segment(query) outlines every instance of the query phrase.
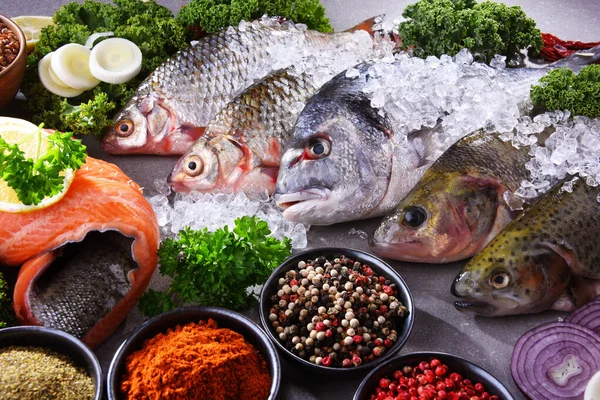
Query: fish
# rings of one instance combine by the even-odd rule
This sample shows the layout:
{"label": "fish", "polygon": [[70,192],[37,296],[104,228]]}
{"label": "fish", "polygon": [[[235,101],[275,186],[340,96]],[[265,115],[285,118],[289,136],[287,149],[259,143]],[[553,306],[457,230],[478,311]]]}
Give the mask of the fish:
{"label": "fish", "polygon": [[460,299],[453,304],[458,310],[490,317],[541,312],[550,309],[571,311],[600,295],[600,247],[596,244],[600,233],[600,204],[597,200],[600,189],[586,184],[584,180],[576,178],[570,193],[562,184],[556,185],[513,221],[483,249],[465,265],[452,284],[451,292]]}
{"label": "fish", "polygon": [[[274,196],[286,219],[304,224],[325,225],[380,216],[394,208],[420,180],[429,166],[456,141],[486,124],[484,119],[479,126],[470,126],[469,120],[484,118],[472,112],[472,104],[464,102],[446,110],[443,105],[455,88],[467,83],[480,91],[465,89],[479,97],[486,96],[483,103],[501,93],[507,93],[511,100],[498,105],[490,117],[507,109],[518,108],[519,116],[527,113],[530,86],[538,81],[549,69],[565,66],[577,71],[584,65],[600,60],[600,45],[581,56],[577,54],[544,68],[522,68],[497,70],[480,63],[461,63],[432,58],[422,61],[401,54],[389,62],[367,62],[353,68],[354,74],[341,73],[324,85],[307,103],[297,120],[292,137],[285,146]],[[382,99],[378,81],[387,74],[397,77],[400,70],[407,78],[398,77],[393,83],[400,81],[397,91]],[[447,93],[440,103],[433,104],[417,90],[423,83],[423,79],[429,79],[438,92]],[[429,108],[433,110],[434,120],[425,120],[417,127],[406,121]],[[443,64],[458,71],[456,80],[446,82],[444,76],[437,73]],[[416,65],[425,70],[427,75],[412,76]]]}
{"label": "fish", "polygon": [[88,156],[86,161],[76,173],[74,179],[64,197],[49,207],[25,213],[0,213],[0,264],[8,266],[21,266],[13,295],[15,313],[22,324],[47,326],[68,332],[80,338],[91,347],[96,347],[110,336],[133,307],[148,285],[158,262],[157,253],[160,236],[156,217],[151,206],[141,193],[141,188],[114,165]]}
{"label": "fish", "polygon": [[[369,244],[372,251],[380,256],[403,261],[427,263],[447,263],[471,257],[479,251],[522,211],[523,206],[513,210],[504,198],[512,199],[523,180],[530,180],[530,174],[525,164],[531,159],[528,146],[515,147],[511,142],[502,140],[499,133],[490,133],[480,130],[454,143],[428,170],[422,179],[400,203],[397,207],[387,214],[372,235]],[[536,135],[538,142],[543,142],[554,129],[548,129],[543,133]]]}
{"label": "fish", "polygon": [[298,113],[295,109],[302,106],[318,88],[310,75],[305,73],[295,74],[288,70],[281,70],[275,72],[246,90],[229,103],[215,118],[209,125],[205,133],[186,154],[181,157],[174,167],[168,180],[173,190],[177,192],[188,192],[192,190],[203,192],[219,191],[224,192],[243,192],[250,196],[257,196],[266,192],[270,194],[274,191],[283,146],[290,136]]}
{"label": "fish", "polygon": [[114,117],[114,125],[106,130],[101,143],[105,152],[112,154],[135,154],[184,155],[204,132],[207,125],[221,109],[243,90],[272,72],[293,65],[304,57],[309,57],[320,52],[346,46],[349,50],[364,51],[364,35],[355,36],[354,31],[367,29],[373,33],[381,31],[382,16],[370,19],[345,32],[325,33],[306,29],[305,25],[289,22],[279,23],[267,18],[222,30],[196,41],[164,62],[141,83],[133,96]]}

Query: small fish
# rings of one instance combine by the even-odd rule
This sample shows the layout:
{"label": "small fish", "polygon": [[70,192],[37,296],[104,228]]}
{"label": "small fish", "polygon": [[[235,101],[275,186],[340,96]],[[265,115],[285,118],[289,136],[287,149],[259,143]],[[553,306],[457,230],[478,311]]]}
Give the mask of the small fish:
{"label": "small fish", "polygon": [[[283,211],[285,218],[297,222],[316,225],[325,225],[383,215],[395,207],[421,178],[429,166],[457,140],[484,125],[463,128],[472,114],[470,103],[463,103],[448,111],[438,104],[429,104],[427,96],[420,96],[413,86],[422,84],[407,66],[427,67],[427,76],[434,80],[443,62],[414,60],[401,54],[391,63],[365,63],[353,69],[354,74],[341,73],[321,88],[309,101],[299,116],[291,139],[285,147],[275,192],[275,199]],[[514,104],[496,105],[498,113],[509,107],[516,108],[527,103],[531,84],[536,82],[551,68],[567,66],[575,70],[600,58],[600,46],[591,50],[593,57],[573,56],[547,68],[516,68],[497,70],[480,63],[467,64],[455,63],[458,82],[433,81],[437,90],[448,94],[456,87],[481,88],[481,94],[496,96],[497,91],[509,94]],[[383,73],[397,75],[400,70],[409,76],[389,98],[371,97],[367,94],[377,90],[372,83]],[[439,117],[419,127],[407,126],[403,121],[407,118],[402,101],[409,101],[424,109],[430,106]],[[446,130],[447,121],[452,121],[452,131]],[[490,89],[490,80],[496,85]]]}
{"label": "small fish", "polygon": [[170,175],[169,183],[176,192],[187,192],[191,190],[206,192],[217,190],[224,192],[233,192],[242,191],[248,195],[259,195],[267,191],[270,195],[274,190],[283,146],[290,136],[299,111],[306,101],[317,89],[311,76],[304,73],[293,75],[286,69],[274,73],[249,88],[226,106],[209,125],[204,135],[198,139],[190,151],[180,158]]}
{"label": "small fish", "polygon": [[[275,70],[288,67],[304,57],[341,46],[355,47],[357,52],[363,50],[361,42],[354,40],[354,29],[338,33],[323,33],[306,29],[304,25],[288,22],[280,23],[264,18],[259,21],[225,29],[205,37],[179,52],[166,61],[144,80],[132,98],[116,116],[114,126],[107,130],[102,141],[103,150],[112,154],[136,154],[183,155],[203,133],[210,120],[230,101],[244,89]],[[356,29],[362,29],[368,25],[372,32],[379,29],[383,17],[375,17],[359,25]]]}
{"label": "small fish", "polygon": [[511,223],[467,264],[453,282],[452,293],[461,299],[454,306],[461,311],[468,311],[485,316],[497,316],[540,312],[549,309],[569,311],[586,303],[600,294],[600,247],[597,243],[600,232],[600,204],[597,200],[599,189],[587,185],[582,178],[573,183],[572,192],[565,191],[562,184],[557,185],[549,191]]}
{"label": "small fish", "polygon": [[372,236],[370,243],[371,251],[380,256],[405,261],[432,263],[445,263],[471,257],[480,250],[521,212],[512,210],[503,197],[513,193],[519,188],[521,181],[529,179],[529,172],[524,166],[530,159],[528,146],[516,148],[510,142],[504,141],[495,134],[478,131],[460,140],[451,147],[432,165],[418,185],[410,192],[394,210],[387,214]]}

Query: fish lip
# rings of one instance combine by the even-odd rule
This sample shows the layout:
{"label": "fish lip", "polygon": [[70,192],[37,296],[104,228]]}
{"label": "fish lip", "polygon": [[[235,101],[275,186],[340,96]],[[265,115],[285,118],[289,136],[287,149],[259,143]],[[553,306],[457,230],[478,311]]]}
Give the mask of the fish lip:
{"label": "fish lip", "polygon": [[490,314],[491,308],[490,304],[486,303],[487,302],[480,301],[473,299],[464,299],[462,300],[456,301],[453,303],[455,308],[459,311],[463,312],[468,311],[475,313],[475,314],[488,315]]}
{"label": "fish lip", "polygon": [[281,194],[275,194],[275,201],[280,208],[287,211],[293,208],[297,208],[312,200],[327,200],[331,191],[329,189],[319,188],[308,188],[297,192]]}

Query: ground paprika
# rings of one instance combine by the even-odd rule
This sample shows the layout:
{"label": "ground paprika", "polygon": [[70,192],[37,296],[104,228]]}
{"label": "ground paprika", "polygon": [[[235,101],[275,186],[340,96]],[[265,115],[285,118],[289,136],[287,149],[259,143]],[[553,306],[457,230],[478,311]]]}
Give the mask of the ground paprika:
{"label": "ground paprika", "polygon": [[228,399],[249,400],[263,400],[269,397],[271,381],[265,361],[257,350],[245,340],[242,335],[226,328],[218,328],[216,321],[210,319],[177,327],[146,341],[141,349],[128,356],[126,362],[126,369],[121,382],[121,391],[125,399],[146,400],[162,399],[167,400],[182,400],[207,399],[222,400]]}

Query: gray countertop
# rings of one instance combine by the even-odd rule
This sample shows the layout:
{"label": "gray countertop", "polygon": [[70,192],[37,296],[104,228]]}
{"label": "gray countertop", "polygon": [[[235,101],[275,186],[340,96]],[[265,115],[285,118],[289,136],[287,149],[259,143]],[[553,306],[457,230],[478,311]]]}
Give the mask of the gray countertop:
{"label": "gray countertop", "polygon": [[[514,343],[525,331],[543,323],[555,320],[564,313],[546,312],[538,314],[497,318],[484,318],[458,312],[452,305],[454,299],[449,290],[453,279],[460,270],[462,263],[442,265],[424,265],[396,262],[389,262],[403,277],[413,293],[416,307],[415,322],[412,333],[401,353],[417,351],[437,351],[455,354],[475,362],[489,371],[505,384],[517,399],[523,398],[513,382],[510,372],[510,359]],[[541,30],[569,40],[600,41],[600,0],[505,0],[508,5],[520,5],[529,16],[535,19]],[[362,377],[340,380],[328,377],[314,376],[282,359],[283,371],[281,399],[351,399]],[[133,179],[146,189],[146,194],[153,195],[155,178],[166,178],[176,159],[171,157],[141,156],[110,156],[103,153],[95,142],[86,140],[91,155],[117,164]],[[322,0],[335,29],[343,30],[371,16],[385,13],[391,16],[399,16],[405,5],[412,1],[402,0],[375,1],[347,0]],[[377,226],[378,220],[370,220],[345,223],[327,227],[311,227],[308,247],[344,246],[368,251],[366,240],[347,235],[351,227],[370,232]],[[12,17],[20,15],[50,15],[66,0],[0,0],[0,13]],[[108,342],[95,350],[106,372],[113,353],[131,331],[141,324],[141,318],[135,310]],[[158,0],[175,12],[188,0]],[[257,314],[249,314],[258,322]]]}

